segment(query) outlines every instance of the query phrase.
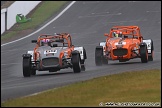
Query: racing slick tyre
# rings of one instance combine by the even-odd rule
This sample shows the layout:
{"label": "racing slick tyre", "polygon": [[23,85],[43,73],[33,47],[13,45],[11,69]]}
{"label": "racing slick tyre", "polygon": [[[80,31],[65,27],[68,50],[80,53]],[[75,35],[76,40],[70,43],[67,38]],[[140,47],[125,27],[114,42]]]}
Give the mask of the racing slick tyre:
{"label": "racing slick tyre", "polygon": [[36,75],[36,70],[34,69],[32,70],[31,71],[31,75]]}
{"label": "racing slick tyre", "polygon": [[80,53],[77,51],[73,51],[72,54],[72,58],[71,62],[72,60],[73,69],[74,73],[80,73],[81,71],[81,65],[80,61],[81,63],[80,58]]}
{"label": "racing slick tyre", "polygon": [[153,40],[151,38],[151,54],[148,55],[148,61],[153,61],[153,55],[154,51]]}
{"label": "racing slick tyre", "polygon": [[85,65],[83,64],[81,64],[81,71],[85,71]]}
{"label": "racing slick tyre", "polygon": [[101,46],[97,46],[95,50],[95,62],[96,66],[101,66],[102,65],[102,61],[103,51],[103,47]]}
{"label": "racing slick tyre", "polygon": [[102,60],[103,64],[106,65],[108,64],[108,60],[107,59],[103,57]]}
{"label": "racing slick tyre", "polygon": [[101,46],[97,46],[95,50],[95,62],[96,66],[101,66],[103,64],[108,64],[108,61],[105,57],[104,59],[103,52],[103,47]]}
{"label": "racing slick tyre", "polygon": [[140,50],[141,62],[143,63],[147,63],[148,61],[148,56],[147,45],[146,44],[141,46],[140,45]]}
{"label": "racing slick tyre", "polygon": [[83,46],[83,50],[84,60],[87,59],[86,51],[84,47]]}
{"label": "racing slick tyre", "polygon": [[31,59],[29,58],[23,58],[23,76],[26,77],[30,77],[31,75],[31,64],[30,63]]}

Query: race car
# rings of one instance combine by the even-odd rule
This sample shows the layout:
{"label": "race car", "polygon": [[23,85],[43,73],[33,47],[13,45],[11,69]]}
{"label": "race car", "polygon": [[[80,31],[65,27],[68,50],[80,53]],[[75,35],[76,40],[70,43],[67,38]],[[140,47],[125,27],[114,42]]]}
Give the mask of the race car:
{"label": "race car", "polygon": [[101,66],[103,64],[108,64],[108,61],[111,60],[119,60],[119,62],[125,62],[135,58],[140,58],[142,63],[146,63],[149,61],[153,61],[153,50],[154,52],[153,40],[151,39],[143,39],[143,37],[140,32],[140,28],[137,26],[115,26],[110,29],[110,34],[106,33],[103,35],[107,36],[106,41],[100,42],[98,46],[96,46],[95,51],[95,63],[97,66]]}
{"label": "race car", "polygon": [[85,48],[82,46],[76,46],[72,45],[71,36],[71,35],[67,33],[63,33],[57,34],[55,32],[55,35],[51,35],[45,34],[40,35],[37,40],[32,40],[32,43],[36,43],[34,50],[30,51],[28,51],[24,54],[22,55],[23,59],[23,76],[25,77],[29,77],[32,75],[36,75],[36,70],[41,71],[57,72],[58,71],[61,69],[70,68],[68,67],[72,68],[74,73],[78,73],[82,71],[85,71],[85,59],[87,59],[86,52]]}

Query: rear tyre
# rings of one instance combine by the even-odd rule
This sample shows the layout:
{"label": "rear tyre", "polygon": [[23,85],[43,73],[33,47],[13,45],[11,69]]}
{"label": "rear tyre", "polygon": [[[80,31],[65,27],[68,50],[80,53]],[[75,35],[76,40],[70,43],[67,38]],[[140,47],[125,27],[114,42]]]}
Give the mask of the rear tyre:
{"label": "rear tyre", "polygon": [[140,46],[140,50],[141,62],[143,63],[147,63],[148,61],[148,56],[147,45],[142,45],[144,46]]}
{"label": "rear tyre", "polygon": [[83,46],[83,50],[84,60],[87,59],[86,51],[84,47]]}
{"label": "rear tyre", "polygon": [[104,65],[107,65],[108,64],[108,60],[103,56],[102,61]]}
{"label": "rear tyre", "polygon": [[72,61],[73,69],[74,73],[80,73],[81,72],[81,68],[80,57],[80,53],[77,51],[73,51],[72,54]]}
{"label": "rear tyre", "polygon": [[30,65],[31,59],[29,58],[23,58],[23,76],[26,77],[30,77],[31,75],[31,63]]}
{"label": "rear tyre", "polygon": [[32,70],[31,71],[31,75],[36,75],[36,70],[34,69]]}
{"label": "rear tyre", "polygon": [[85,71],[85,65],[83,64],[81,64],[81,71]]}
{"label": "rear tyre", "polygon": [[101,66],[102,64],[103,51],[103,47],[101,46],[97,46],[95,50],[95,62],[96,66]]}
{"label": "rear tyre", "polygon": [[151,54],[148,55],[148,61],[153,61],[153,55],[154,51],[153,40],[151,38]]}

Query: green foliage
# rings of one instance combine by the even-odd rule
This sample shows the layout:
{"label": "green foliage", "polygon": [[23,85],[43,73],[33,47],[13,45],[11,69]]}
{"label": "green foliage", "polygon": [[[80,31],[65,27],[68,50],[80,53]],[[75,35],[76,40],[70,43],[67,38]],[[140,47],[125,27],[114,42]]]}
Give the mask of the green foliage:
{"label": "green foliage", "polygon": [[29,21],[25,23],[17,23],[12,29],[12,31],[10,31],[10,30],[5,33],[2,35],[1,36],[1,40],[2,42],[4,38],[5,39],[15,36],[17,36],[16,33],[12,33],[15,32],[17,32],[18,33],[22,31],[23,30],[31,29],[35,29],[41,25],[42,24],[44,24],[42,23],[46,21],[53,15],[57,13],[55,12],[58,12],[61,8],[62,7],[68,2],[66,1],[42,1],[42,2],[37,9],[36,9],[31,13],[29,14],[32,14],[26,17],[27,18],[31,18],[31,21]]}
{"label": "green foliage", "polygon": [[45,1],[40,5],[42,6],[37,7],[39,8],[35,10],[34,13],[35,14],[32,14],[30,18],[32,18],[32,20],[26,23],[23,23],[19,24],[18,28],[15,29],[17,30],[21,30],[35,28],[39,25],[46,21],[46,20],[59,10],[66,2],[67,1]]}

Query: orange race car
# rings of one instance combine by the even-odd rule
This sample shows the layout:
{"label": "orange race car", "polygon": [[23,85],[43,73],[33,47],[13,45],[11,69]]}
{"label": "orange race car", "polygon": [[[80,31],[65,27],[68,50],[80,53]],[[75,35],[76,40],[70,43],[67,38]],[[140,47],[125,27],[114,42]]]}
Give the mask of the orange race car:
{"label": "orange race car", "polygon": [[147,63],[149,61],[153,61],[153,53],[154,49],[153,44],[153,40],[151,39],[143,39],[143,37],[140,32],[140,28],[137,26],[115,26],[110,29],[110,33],[108,34],[106,33],[103,35],[107,36],[106,42],[101,42],[100,41],[99,46],[96,47],[95,52],[95,62],[97,66],[104,64],[108,64],[108,60],[119,60],[119,62],[125,62],[131,59],[137,58],[141,58],[141,62],[143,63]]}
{"label": "orange race car", "polygon": [[36,45],[33,51],[27,51],[27,53],[25,54],[23,54],[23,76],[25,77],[29,77],[32,75],[36,75],[36,70],[40,71],[44,71],[55,72],[61,70],[59,69],[69,68],[67,67],[73,68],[74,73],[78,73],[82,71],[85,71],[85,67],[84,63],[87,58],[86,53],[86,49],[85,51],[84,47],[80,46],[75,47],[72,43],[70,34],[66,33],[60,33],[62,34],[48,35],[46,34],[39,36],[37,40],[32,40],[32,43],[36,43]]}

